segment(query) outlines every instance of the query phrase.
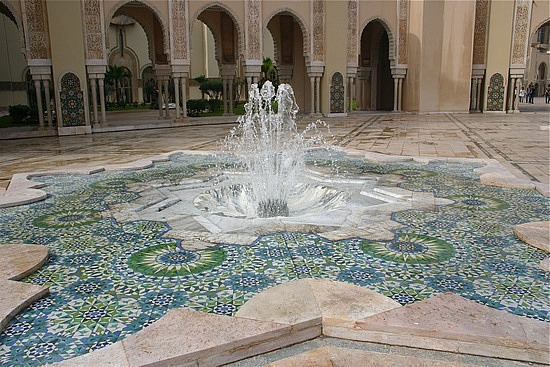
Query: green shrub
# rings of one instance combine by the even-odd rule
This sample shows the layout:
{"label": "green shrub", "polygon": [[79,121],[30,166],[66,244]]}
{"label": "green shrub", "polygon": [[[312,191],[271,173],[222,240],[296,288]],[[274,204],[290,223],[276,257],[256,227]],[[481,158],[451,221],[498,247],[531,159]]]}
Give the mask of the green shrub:
{"label": "green shrub", "polygon": [[187,110],[188,116],[193,116],[197,117],[201,111],[205,110],[206,108],[206,100],[202,99],[189,99],[191,100],[187,100]]}
{"label": "green shrub", "polygon": [[221,110],[222,108],[222,100],[218,99],[211,99],[207,101],[206,102],[209,112],[215,112]]}
{"label": "green shrub", "polygon": [[9,115],[11,116],[15,123],[20,123],[22,122],[31,115],[31,109],[29,106],[25,105],[11,105],[13,106],[9,106]]}

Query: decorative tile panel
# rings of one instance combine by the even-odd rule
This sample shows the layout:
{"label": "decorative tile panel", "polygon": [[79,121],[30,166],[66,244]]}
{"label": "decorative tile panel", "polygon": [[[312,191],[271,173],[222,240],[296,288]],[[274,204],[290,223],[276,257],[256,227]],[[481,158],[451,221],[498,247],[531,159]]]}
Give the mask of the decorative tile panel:
{"label": "decorative tile panel", "polygon": [[62,117],[62,124],[64,127],[77,126],[83,126],[86,124],[85,119],[85,113],[83,93],[78,76],[72,73],[67,73],[62,77],[61,82],[60,98]]}
{"label": "decorative tile panel", "polygon": [[503,111],[505,97],[504,78],[501,74],[497,73],[491,76],[488,88],[487,99],[487,111]]}

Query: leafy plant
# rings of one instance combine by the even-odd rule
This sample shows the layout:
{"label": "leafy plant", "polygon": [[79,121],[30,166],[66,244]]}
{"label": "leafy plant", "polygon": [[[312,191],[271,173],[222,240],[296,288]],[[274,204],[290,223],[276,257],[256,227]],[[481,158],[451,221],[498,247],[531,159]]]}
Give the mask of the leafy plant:
{"label": "leafy plant", "polygon": [[20,104],[18,105],[11,105],[8,110],[10,115],[16,124],[24,121],[26,119],[31,115],[31,109],[29,106]]}

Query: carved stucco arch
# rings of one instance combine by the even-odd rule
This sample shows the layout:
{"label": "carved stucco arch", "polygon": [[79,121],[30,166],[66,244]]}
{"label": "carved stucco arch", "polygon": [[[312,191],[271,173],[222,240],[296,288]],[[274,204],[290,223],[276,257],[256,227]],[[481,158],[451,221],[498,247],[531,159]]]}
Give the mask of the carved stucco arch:
{"label": "carved stucco arch", "polygon": [[3,0],[0,0],[0,3],[10,12],[11,18],[9,15],[5,15],[13,21],[14,21],[19,33],[19,40],[21,48],[21,50],[26,60],[27,56],[25,51],[26,49],[25,40],[23,27],[22,22],[22,20],[20,14],[16,12],[11,3],[9,3]]}
{"label": "carved stucco arch", "polygon": [[[204,5],[195,12],[190,20],[189,28],[190,36],[190,40],[192,40],[193,25],[196,20],[201,21],[198,18],[202,13],[213,7],[218,7],[223,9],[232,20],[235,27],[237,31],[237,47],[236,64],[238,61],[238,59],[244,57],[245,54],[244,49],[244,43],[243,26],[239,21],[237,17],[230,8],[223,4],[219,2],[211,2]],[[221,64],[221,50],[217,40],[215,36],[215,32],[207,25],[209,24],[204,23],[210,30],[214,36],[214,41],[215,53],[216,57]],[[190,46],[191,53],[192,51],[192,43]]]}
{"label": "carved stucco arch", "polygon": [[533,42],[537,40],[536,39],[537,34],[541,27],[542,27],[548,23],[550,23],[550,18],[548,18],[538,24],[532,31],[529,38],[529,42]]}
{"label": "carved stucco arch", "polygon": [[364,30],[371,22],[378,21],[382,26],[385,30],[388,36],[389,50],[390,67],[395,67],[397,58],[397,51],[395,45],[395,38],[394,33],[389,25],[389,22],[385,19],[379,16],[374,16],[365,20],[361,25],[359,34],[361,35],[358,39],[357,49],[359,50],[361,49],[362,35]]}
{"label": "carved stucco arch", "polygon": [[[302,16],[295,11],[287,7],[283,7],[274,11],[267,17],[263,27],[267,28],[268,25],[272,18],[282,13],[289,13],[294,19],[298,24],[302,32],[303,44],[303,54],[306,58],[306,63],[310,56],[311,52],[310,51],[310,35],[305,22]],[[276,43],[275,45],[276,49],[278,46]]]}
{"label": "carved stucco arch", "polygon": [[[105,33],[106,45],[108,49],[110,47],[109,42],[109,26],[112,19],[114,15],[120,8],[129,3],[138,3],[145,6],[149,10],[155,15],[160,24],[162,29],[163,39],[163,50],[166,55],[168,60],[170,60],[170,56],[169,37],[167,24],[168,20],[163,18],[162,15],[155,6],[146,0],[121,0],[112,7],[109,13],[105,19]],[[147,32],[147,27],[140,23],[139,19],[135,19],[140,25],[144,29],[146,36],[148,40],[148,46],[155,41],[151,39],[151,35]],[[154,63],[155,58],[151,51],[149,47],[149,54],[150,54]]]}

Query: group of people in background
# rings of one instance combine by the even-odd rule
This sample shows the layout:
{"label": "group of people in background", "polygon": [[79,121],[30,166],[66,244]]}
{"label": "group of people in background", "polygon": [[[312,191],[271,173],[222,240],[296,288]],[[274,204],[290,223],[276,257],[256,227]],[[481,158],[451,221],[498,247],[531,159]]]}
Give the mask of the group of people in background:
{"label": "group of people in background", "polygon": [[[536,86],[532,84],[531,82],[527,88],[527,90],[525,87],[521,87],[521,89],[519,93],[519,102],[523,102],[532,104],[534,103],[534,99],[536,92]],[[545,101],[545,103],[549,104],[550,102],[550,84],[548,85],[547,85],[544,91]]]}

